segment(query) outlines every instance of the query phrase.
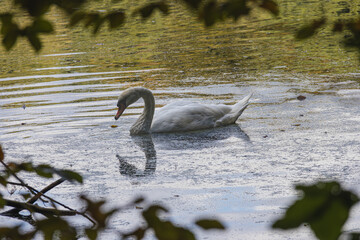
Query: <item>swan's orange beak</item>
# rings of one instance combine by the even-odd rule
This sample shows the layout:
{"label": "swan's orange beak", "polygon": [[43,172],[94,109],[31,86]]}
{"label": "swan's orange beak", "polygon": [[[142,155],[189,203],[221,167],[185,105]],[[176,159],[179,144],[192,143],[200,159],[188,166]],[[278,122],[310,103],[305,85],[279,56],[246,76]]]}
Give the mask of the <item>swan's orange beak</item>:
{"label": "swan's orange beak", "polygon": [[122,114],[126,108],[125,104],[120,104],[120,105],[117,112],[115,116],[115,120],[119,120],[118,119]]}

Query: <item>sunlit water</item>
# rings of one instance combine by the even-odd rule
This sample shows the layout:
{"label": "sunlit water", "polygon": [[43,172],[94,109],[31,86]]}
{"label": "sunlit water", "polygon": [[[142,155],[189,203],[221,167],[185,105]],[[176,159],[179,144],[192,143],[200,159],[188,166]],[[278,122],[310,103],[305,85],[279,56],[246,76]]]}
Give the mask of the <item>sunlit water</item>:
{"label": "sunlit water", "polygon": [[[85,178],[84,185],[61,184],[51,195],[71,206],[80,206],[75,197],[80,193],[109,200],[109,206],[120,206],[139,194],[146,196],[149,202],[161,202],[171,209],[170,217],[178,223],[193,228],[192,222],[199,216],[217,217],[228,226],[226,233],[195,231],[200,239],[308,239],[314,238],[308,228],[287,232],[270,230],[271,222],[280,216],[295,197],[294,184],[309,183],[318,180],[337,180],[359,194],[360,118],[360,78],[356,52],[346,52],[337,42],[339,36],[330,36],[326,31],[309,41],[297,42],[292,39],[293,27],[299,25],[297,20],[272,19],[267,15],[205,30],[190,14],[177,25],[175,20],[158,16],[146,24],[136,23],[132,29],[128,28],[114,32],[104,32],[95,38],[79,29],[69,32],[61,28],[57,35],[45,39],[45,49],[36,56],[25,42],[19,42],[14,52],[2,53],[0,85],[0,139],[8,161],[43,163],[80,172]],[[183,134],[162,134],[133,138],[129,136],[129,128],[142,111],[143,103],[139,101],[116,122],[113,118],[116,112],[116,100],[121,90],[132,86],[144,86],[153,90],[157,107],[179,100],[232,104],[249,93],[254,92],[251,103],[235,125],[216,129]],[[111,219],[112,229],[129,230],[138,222],[139,209],[129,209]],[[357,224],[360,214],[357,206],[345,229],[359,231]],[[49,182],[26,175],[26,181],[40,188]],[[110,229],[106,234],[106,239],[110,239],[113,233]],[[300,95],[307,97],[302,102],[296,98]],[[80,220],[77,224],[87,224]]]}

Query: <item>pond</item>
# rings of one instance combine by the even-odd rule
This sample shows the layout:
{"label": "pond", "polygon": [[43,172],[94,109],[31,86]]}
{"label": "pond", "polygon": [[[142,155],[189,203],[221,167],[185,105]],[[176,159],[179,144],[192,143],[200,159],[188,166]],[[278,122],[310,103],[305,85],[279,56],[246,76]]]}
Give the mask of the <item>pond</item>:
{"label": "pond", "polygon": [[[210,28],[203,27],[190,13],[175,8],[170,16],[154,15],[147,23],[135,18],[119,30],[110,32],[104,29],[95,37],[88,31],[81,28],[66,29],[66,18],[55,10],[47,17],[56,22],[56,34],[43,37],[44,49],[36,55],[25,40],[18,42],[14,50],[9,52],[1,50],[0,85],[0,141],[6,153],[7,161],[31,161],[74,170],[82,174],[85,180],[83,185],[63,184],[51,193],[53,197],[72,206],[80,206],[76,196],[80,193],[107,200],[110,206],[121,206],[140,194],[150,202],[160,202],[171,210],[170,217],[179,224],[193,228],[191,224],[197,217],[206,216],[216,217],[225,223],[228,228],[225,232],[205,232],[195,230],[199,239],[315,239],[307,227],[287,232],[271,230],[272,221],[281,216],[297,195],[293,188],[294,184],[311,183],[317,180],[338,180],[346,187],[359,194],[360,118],[360,76],[358,54],[355,50],[342,48],[340,35],[334,35],[327,29],[320,31],[315,37],[305,41],[294,41],[294,32],[304,21],[318,17],[320,11],[324,11],[330,16],[347,18],[356,16],[360,6],[345,6],[341,0],[325,6],[321,3],[304,1],[302,7],[291,1],[279,1],[282,13],[278,19],[266,13],[259,13],[235,22],[225,22]],[[235,125],[214,129],[181,134],[155,134],[144,137],[130,137],[129,129],[144,108],[141,101],[131,106],[118,121],[114,120],[117,98],[123,89],[141,85],[152,90],[156,99],[156,108],[178,100],[233,104],[249,93],[254,93],[249,105]],[[132,229],[139,221],[139,209],[130,209],[115,216],[111,222],[111,229],[104,234],[104,239],[114,238],[112,229]],[[356,206],[345,230],[359,231],[360,208]],[[25,175],[27,182],[39,188],[50,182]],[[108,5],[97,2],[93,8],[107,10]],[[299,95],[306,96],[304,100],[297,99]]]}

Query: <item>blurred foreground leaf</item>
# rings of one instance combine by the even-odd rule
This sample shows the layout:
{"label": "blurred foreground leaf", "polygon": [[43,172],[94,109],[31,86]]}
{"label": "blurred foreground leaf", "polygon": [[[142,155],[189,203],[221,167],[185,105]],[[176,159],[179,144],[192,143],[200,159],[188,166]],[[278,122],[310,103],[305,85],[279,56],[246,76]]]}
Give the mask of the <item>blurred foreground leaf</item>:
{"label": "blurred foreground leaf", "polygon": [[220,222],[218,220],[208,219],[201,219],[197,221],[196,220],[196,224],[202,228],[206,230],[213,229],[218,229],[225,230],[225,226]]}
{"label": "blurred foreground leaf", "polygon": [[46,219],[39,221],[36,222],[36,230],[43,233],[44,237],[45,240],[60,239],[77,239],[76,236],[76,230],[74,227],[70,226],[68,222],[67,221],[60,218],[48,218],[50,219]]}
{"label": "blurred foreground leaf", "polygon": [[327,19],[323,18],[319,20],[315,20],[311,23],[307,25],[305,25],[298,30],[295,36],[296,38],[297,39],[302,40],[310,37],[314,35],[320,27],[321,27],[325,24],[326,20]]}
{"label": "blurred foreground leaf", "polygon": [[136,14],[140,14],[143,19],[146,19],[150,17],[156,9],[157,9],[164,14],[168,14],[169,10],[169,6],[163,1],[158,1],[160,2],[154,2],[146,5],[140,8],[133,13]]}
{"label": "blurred foreground leaf", "polygon": [[319,182],[311,186],[297,185],[296,189],[302,192],[303,196],[289,207],[284,216],[273,224],[272,228],[289,229],[296,228],[305,223],[309,224],[312,230],[319,240],[328,240],[337,239],[341,233],[342,228],[349,216],[349,212],[352,206],[359,201],[358,197],[351,192],[342,189],[339,183],[335,182]]}

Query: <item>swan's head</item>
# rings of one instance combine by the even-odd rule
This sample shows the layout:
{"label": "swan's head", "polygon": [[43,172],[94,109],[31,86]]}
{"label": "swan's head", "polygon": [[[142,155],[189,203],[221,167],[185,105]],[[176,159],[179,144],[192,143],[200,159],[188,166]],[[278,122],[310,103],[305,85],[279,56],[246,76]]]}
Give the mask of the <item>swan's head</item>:
{"label": "swan's head", "polygon": [[115,116],[115,120],[117,120],[122,114],[126,108],[130,105],[134,103],[141,97],[140,94],[140,88],[130,88],[128,89],[127,89],[120,94],[117,105],[118,109],[118,111],[116,115]]}

